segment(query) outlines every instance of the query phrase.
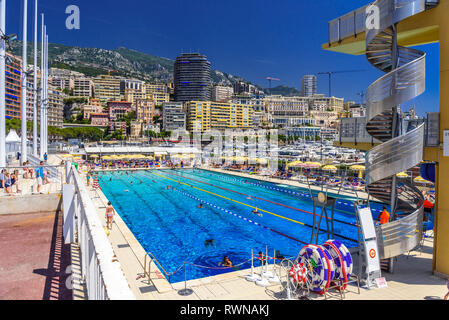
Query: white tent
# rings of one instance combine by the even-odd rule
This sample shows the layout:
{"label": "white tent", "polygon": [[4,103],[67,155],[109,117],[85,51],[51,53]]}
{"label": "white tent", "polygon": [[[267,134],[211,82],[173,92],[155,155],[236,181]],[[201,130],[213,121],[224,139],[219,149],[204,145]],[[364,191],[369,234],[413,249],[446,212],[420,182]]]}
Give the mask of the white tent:
{"label": "white tent", "polygon": [[6,153],[8,154],[12,154],[20,151],[21,140],[19,136],[17,134],[15,130],[11,129],[5,140],[6,144]]}

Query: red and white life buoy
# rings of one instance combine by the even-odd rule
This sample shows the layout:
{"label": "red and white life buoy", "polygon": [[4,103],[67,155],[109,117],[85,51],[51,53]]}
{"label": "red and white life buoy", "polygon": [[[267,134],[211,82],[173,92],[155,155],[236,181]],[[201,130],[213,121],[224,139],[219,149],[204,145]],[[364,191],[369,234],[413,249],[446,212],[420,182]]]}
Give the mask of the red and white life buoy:
{"label": "red and white life buoy", "polygon": [[307,274],[307,270],[302,263],[297,263],[296,265],[292,266],[288,272],[289,275],[292,279],[294,283],[305,283]]}

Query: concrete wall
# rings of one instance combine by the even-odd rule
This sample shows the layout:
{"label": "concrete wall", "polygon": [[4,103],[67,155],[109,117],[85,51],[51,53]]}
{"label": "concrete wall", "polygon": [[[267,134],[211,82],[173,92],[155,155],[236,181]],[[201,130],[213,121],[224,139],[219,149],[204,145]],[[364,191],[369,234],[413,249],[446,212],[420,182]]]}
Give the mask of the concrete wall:
{"label": "concrete wall", "polygon": [[0,197],[0,215],[7,214],[37,213],[40,212],[48,212],[60,210],[62,207],[62,194],[54,194],[44,195],[40,194],[38,195],[14,196],[10,196]]}

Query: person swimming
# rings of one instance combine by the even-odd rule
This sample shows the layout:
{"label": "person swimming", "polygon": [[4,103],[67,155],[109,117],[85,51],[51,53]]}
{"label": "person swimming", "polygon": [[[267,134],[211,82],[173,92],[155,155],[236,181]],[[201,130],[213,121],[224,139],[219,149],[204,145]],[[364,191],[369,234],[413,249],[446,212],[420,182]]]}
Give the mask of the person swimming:
{"label": "person swimming", "polygon": [[228,256],[224,256],[223,260],[221,261],[223,262],[218,263],[218,266],[232,267],[233,265]]}
{"label": "person swimming", "polygon": [[203,203],[201,203],[196,207],[199,208],[203,208]]}
{"label": "person swimming", "polygon": [[261,217],[263,216],[262,213],[258,212],[258,210],[256,207],[252,212],[252,213],[257,215]]}
{"label": "person swimming", "polygon": [[215,244],[215,240],[213,239],[206,239],[204,243],[206,247],[209,246],[211,246]]}

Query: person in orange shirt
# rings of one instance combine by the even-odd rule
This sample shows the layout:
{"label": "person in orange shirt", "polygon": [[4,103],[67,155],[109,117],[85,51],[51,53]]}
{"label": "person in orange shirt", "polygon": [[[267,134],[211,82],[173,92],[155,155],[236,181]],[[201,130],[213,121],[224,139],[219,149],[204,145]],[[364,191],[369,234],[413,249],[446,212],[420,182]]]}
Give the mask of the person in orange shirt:
{"label": "person in orange shirt", "polygon": [[385,206],[384,205],[383,210],[379,216],[380,220],[380,224],[385,224],[389,222],[390,218],[390,213],[387,211]]}

